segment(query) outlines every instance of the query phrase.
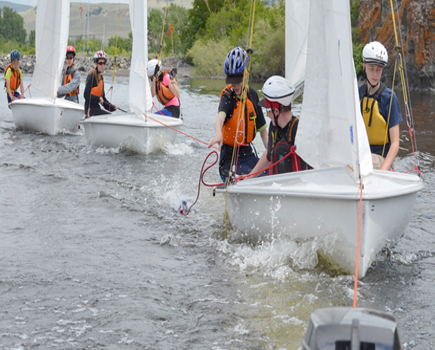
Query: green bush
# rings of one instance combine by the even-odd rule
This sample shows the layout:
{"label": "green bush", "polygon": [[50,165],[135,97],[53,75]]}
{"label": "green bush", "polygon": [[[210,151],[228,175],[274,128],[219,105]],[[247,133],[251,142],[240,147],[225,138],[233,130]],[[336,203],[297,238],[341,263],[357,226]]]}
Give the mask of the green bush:
{"label": "green bush", "polygon": [[225,38],[219,41],[207,41],[197,40],[188,52],[188,56],[192,61],[195,67],[195,74],[207,77],[224,77],[224,64],[225,58],[230,49],[232,48],[227,38]]}

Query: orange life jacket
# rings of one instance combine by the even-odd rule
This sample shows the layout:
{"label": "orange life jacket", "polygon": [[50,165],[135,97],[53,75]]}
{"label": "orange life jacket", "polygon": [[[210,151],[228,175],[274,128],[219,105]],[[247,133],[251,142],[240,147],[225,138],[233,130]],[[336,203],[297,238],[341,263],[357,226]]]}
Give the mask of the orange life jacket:
{"label": "orange life jacket", "polygon": [[[99,97],[103,97],[104,93],[104,80],[102,76],[100,81],[96,86],[91,89],[91,95],[97,96]],[[95,71],[94,74],[96,74]]]}
{"label": "orange life jacket", "polygon": [[[162,81],[165,74],[167,74],[171,71],[167,70],[163,72],[162,73],[156,82],[156,93],[158,101],[163,105],[165,105],[175,96],[168,86],[165,86]],[[178,87],[178,83],[175,77],[174,76],[174,80],[177,87]]]}
{"label": "orange life jacket", "polygon": [[[9,64],[6,68],[4,74],[6,77],[7,70],[10,69],[12,70],[12,75],[10,81],[10,89],[12,90],[16,90],[19,88],[21,81],[20,73],[19,70],[15,70],[13,69],[11,64]],[[7,87],[6,83],[6,79],[4,85],[5,89]]]}
{"label": "orange life jacket", "polygon": [[[63,84],[64,85],[65,85],[72,81],[73,77],[76,72],[76,70],[73,70],[75,71],[71,74],[66,74],[65,77]],[[76,89],[66,94],[66,96],[74,96],[78,94],[79,92],[79,87],[76,88]],[[67,69],[68,71],[68,68]]]}
{"label": "orange life jacket", "polygon": [[[242,119],[242,110],[243,102],[237,98],[231,84],[230,84],[221,92],[221,99],[224,94],[229,95],[233,103],[233,111],[231,115],[227,116],[222,129],[223,139],[223,143],[234,148],[236,139],[236,131],[237,133],[237,144],[248,144],[252,142],[256,134],[256,111],[250,97],[249,90],[248,92],[245,106],[245,110]],[[237,127],[239,123],[239,127]]]}

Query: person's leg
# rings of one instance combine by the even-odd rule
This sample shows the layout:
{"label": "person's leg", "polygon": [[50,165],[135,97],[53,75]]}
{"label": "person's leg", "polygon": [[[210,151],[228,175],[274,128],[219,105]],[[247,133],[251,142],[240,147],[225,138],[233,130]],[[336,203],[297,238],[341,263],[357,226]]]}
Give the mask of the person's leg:
{"label": "person's leg", "polygon": [[237,165],[236,174],[239,175],[245,175],[250,173],[257,163],[259,159],[255,156],[254,155],[247,158],[243,158],[238,160]]}

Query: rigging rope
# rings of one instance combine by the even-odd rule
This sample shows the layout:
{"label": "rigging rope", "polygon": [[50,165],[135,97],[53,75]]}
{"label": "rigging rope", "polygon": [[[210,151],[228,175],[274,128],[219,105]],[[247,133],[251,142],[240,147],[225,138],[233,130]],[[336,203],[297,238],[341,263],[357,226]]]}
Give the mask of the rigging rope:
{"label": "rigging rope", "polygon": [[[233,150],[228,176],[228,180],[230,180],[232,175],[233,169],[234,159],[236,146],[238,152],[241,145],[238,142],[238,138],[240,123],[244,120],[245,116],[244,117],[247,96],[249,79],[249,74],[251,66],[251,54],[253,53],[252,46],[253,29],[254,25],[255,11],[255,0],[251,4],[252,11],[250,11],[250,35],[249,46],[247,50],[247,57],[245,63],[245,67],[242,84],[241,98],[242,102],[242,108],[239,114],[238,118],[237,127]],[[227,200],[228,188],[230,181],[227,181],[225,197],[225,240],[227,237],[227,216],[228,218],[227,209]],[[244,133],[244,138],[242,142],[245,140],[246,136]],[[234,168],[234,172],[236,175],[236,168]],[[237,156],[236,164],[237,166],[238,154]],[[244,122],[247,123],[247,121]]]}
{"label": "rigging rope", "polygon": [[115,44],[115,52],[113,68],[112,83],[110,89],[111,90],[110,103],[112,102],[113,89],[113,85],[115,77],[116,66],[117,54],[117,48],[118,36],[119,28],[120,10],[120,2],[119,4],[118,11],[117,28]]}
{"label": "rigging rope", "polygon": [[169,4],[168,4],[165,9],[165,15],[164,15],[162,31],[161,37],[161,41],[158,53],[158,64],[160,67],[161,61],[161,56],[163,45],[163,39],[165,24],[167,13],[168,8]]}
{"label": "rigging rope", "polygon": [[[415,154],[417,150],[417,143],[415,133],[414,123],[414,119],[412,113],[412,109],[410,95],[406,70],[406,60],[404,60],[401,52],[403,45],[402,36],[398,32],[396,27],[393,0],[390,0],[391,10],[392,19],[395,39],[395,49],[397,58],[396,60],[393,78],[393,83],[396,72],[397,62],[402,85],[402,90],[405,108],[406,121],[410,135],[415,167],[406,172],[412,171],[413,169],[417,170],[420,176],[422,175],[420,171],[418,161]],[[399,26],[400,28],[400,18],[397,12],[397,17]],[[396,7],[398,12],[397,0],[396,1]],[[399,43],[399,36],[400,38],[400,46]],[[394,92],[394,86],[393,89]]]}

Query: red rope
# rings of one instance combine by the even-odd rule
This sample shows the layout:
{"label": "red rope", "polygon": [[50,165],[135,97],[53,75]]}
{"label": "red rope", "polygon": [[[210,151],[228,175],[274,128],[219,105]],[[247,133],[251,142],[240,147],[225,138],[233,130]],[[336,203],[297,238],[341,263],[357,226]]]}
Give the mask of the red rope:
{"label": "red rope", "polygon": [[416,160],[414,145],[412,133],[412,129],[411,126],[408,125],[408,127],[410,135],[411,142],[413,154],[415,167],[410,169],[404,173],[407,173],[415,169],[417,170],[421,177],[422,175],[419,168],[418,168]]}
{"label": "red rope", "polygon": [[[212,151],[212,152],[208,154],[202,166],[199,179],[198,187],[198,191],[196,199],[193,203],[188,209],[186,213],[183,206],[179,210],[182,215],[187,216],[190,212],[191,208],[196,204],[199,198],[200,194],[200,186],[202,182],[205,186],[212,187],[223,185],[224,183],[210,185],[205,183],[203,179],[204,176],[207,171],[216,164],[219,158],[218,154],[216,151]],[[204,170],[204,167],[208,159],[212,154],[216,154],[216,160],[209,166]]]}
{"label": "red rope", "polygon": [[[208,146],[208,143],[192,136],[179,130],[168,125],[156,119],[151,117],[148,115],[144,113],[143,113],[145,117],[146,117],[164,126],[169,128],[186,136],[191,138]],[[219,150],[221,150],[220,149],[214,146],[212,146],[214,149]]]}

